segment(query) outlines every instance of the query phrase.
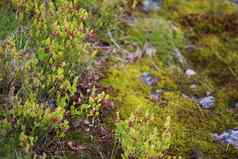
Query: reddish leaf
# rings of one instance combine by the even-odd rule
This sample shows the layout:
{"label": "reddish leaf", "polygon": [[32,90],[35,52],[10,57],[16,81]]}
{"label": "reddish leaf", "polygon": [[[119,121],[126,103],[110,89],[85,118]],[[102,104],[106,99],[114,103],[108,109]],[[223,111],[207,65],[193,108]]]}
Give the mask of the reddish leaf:
{"label": "reddish leaf", "polygon": [[114,105],[112,101],[107,99],[103,99],[101,102],[102,106],[106,108],[110,108],[114,106],[112,105]]}

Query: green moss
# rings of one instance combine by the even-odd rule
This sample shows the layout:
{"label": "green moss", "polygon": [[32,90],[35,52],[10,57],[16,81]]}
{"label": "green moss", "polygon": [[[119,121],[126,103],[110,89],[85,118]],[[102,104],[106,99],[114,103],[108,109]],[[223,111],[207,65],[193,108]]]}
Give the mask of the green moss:
{"label": "green moss", "polygon": [[188,39],[189,43],[193,45],[193,49],[183,50],[183,54],[186,56],[188,61],[202,74],[212,79],[219,87],[223,87],[238,82],[238,68],[236,63],[238,59],[237,52],[237,37],[238,33],[237,26],[238,22],[237,11],[237,5],[236,5],[230,1],[204,0],[199,0],[189,1],[183,0],[179,1],[173,0],[168,0],[163,3],[162,9],[160,14],[174,21],[178,22],[185,32],[185,35]]}
{"label": "green moss", "polygon": [[231,40],[228,42],[222,39],[218,36],[210,34],[211,35],[205,35],[201,37],[197,43],[197,48],[193,50],[194,51],[190,54],[186,54],[187,57],[190,61],[201,73],[210,77],[220,86],[224,86],[224,85],[237,83],[238,79],[238,68],[236,64],[237,59],[238,61],[237,50],[237,42]]}
{"label": "green moss", "polygon": [[[150,72],[155,76],[160,77],[160,85],[156,86],[159,88],[157,89],[162,88],[168,85],[171,89],[176,89],[176,85],[168,77],[164,76],[165,72],[157,71],[155,70],[151,72],[150,66],[147,64],[150,63],[150,59],[149,59],[141,61],[138,65],[130,65],[120,69],[113,69],[110,73],[110,78],[105,80],[104,79],[104,83],[108,85],[112,85],[117,91],[118,89],[118,96],[120,103],[124,103],[125,102],[131,106],[132,107],[124,107],[124,109],[128,109],[134,110],[136,106],[137,107],[148,107],[146,106],[153,107],[154,103],[149,100],[148,99],[148,95],[150,92],[150,88],[149,88],[141,82],[140,77],[143,72]],[[125,111],[119,110],[128,117],[127,110],[123,113]],[[128,100],[123,100],[126,95],[127,99]],[[159,62],[157,65],[161,65]],[[142,98],[137,98],[140,97]]]}
{"label": "green moss", "polygon": [[237,10],[237,6],[235,5],[231,2],[227,0],[195,0],[191,1],[185,0],[165,0],[163,4],[161,14],[170,18],[175,19],[179,18],[182,16],[192,14],[196,14],[214,12],[222,12],[231,13]]}
{"label": "green moss", "polygon": [[15,30],[17,26],[17,21],[13,13],[7,11],[1,8],[0,9],[0,16],[1,14],[0,19],[0,40],[3,40],[7,35],[11,34],[11,32],[15,31]]}
{"label": "green moss", "polygon": [[[237,127],[236,117],[234,112],[227,111],[229,107],[225,104],[228,102],[230,94],[224,93],[228,90],[216,90],[209,84],[205,85],[201,84],[201,94],[205,94],[205,90],[209,88],[211,91],[215,91],[217,102],[215,108],[212,110],[204,110],[199,107],[197,103],[188,98],[183,96],[180,90],[180,86],[175,84],[180,81],[177,76],[181,76],[180,80],[191,81],[195,79],[187,79],[179,73],[175,74],[171,69],[163,66],[159,60],[143,59],[135,64],[130,64],[118,69],[115,68],[110,70],[108,78],[104,80],[104,84],[113,86],[113,88],[117,90],[117,95],[113,98],[118,107],[118,112],[120,113],[121,119],[125,120],[129,119],[132,114],[139,109],[142,112],[153,112],[154,116],[153,124],[162,134],[163,130],[163,127],[166,117],[171,116],[171,121],[170,130],[172,134],[170,150],[172,155],[173,154],[177,156],[182,156],[186,158],[192,149],[196,149],[200,150],[205,154],[206,158],[216,158],[233,157],[238,154],[232,147],[227,148],[221,144],[214,142],[211,136],[212,133],[225,131],[225,129]],[[152,89],[162,89],[167,90],[161,97],[166,104],[155,103],[150,100],[148,96],[152,88],[145,86],[139,77],[144,72],[151,72],[152,74],[161,78],[159,84]],[[157,69],[152,68],[156,63]]]}

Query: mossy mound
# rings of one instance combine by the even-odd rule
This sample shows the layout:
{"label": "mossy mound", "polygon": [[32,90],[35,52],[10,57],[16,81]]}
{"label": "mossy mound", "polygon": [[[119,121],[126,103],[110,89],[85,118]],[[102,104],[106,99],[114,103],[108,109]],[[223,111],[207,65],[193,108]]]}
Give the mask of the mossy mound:
{"label": "mossy mound", "polygon": [[185,0],[165,0],[162,5],[162,9],[161,13],[167,17],[171,18],[172,19],[176,19],[186,15],[193,14],[212,13],[217,12],[222,13],[227,13],[229,14],[234,12],[237,11],[237,7],[235,4],[228,0],[195,0],[191,1]]}
{"label": "mossy mound", "polygon": [[185,15],[182,19],[181,23],[185,26],[188,27],[193,28],[194,32],[198,34],[222,34],[225,36],[235,37],[237,35],[238,31],[237,27],[238,23],[238,17],[237,13],[229,14],[223,12],[221,13],[217,12],[219,13],[201,14],[191,14]]}
{"label": "mossy mound", "polygon": [[188,1],[184,0],[178,1],[172,0],[168,0],[164,2],[164,3],[160,14],[165,16],[170,19],[175,20],[183,30],[187,38],[188,46],[183,52],[190,64],[199,70],[199,72],[210,77],[216,82],[217,86],[232,85],[237,82],[238,76],[237,59],[238,61],[237,46],[238,46],[237,39],[238,6],[230,1],[216,1],[212,0]]}
{"label": "mossy mound", "polygon": [[[177,84],[181,80],[189,82],[199,79],[195,79],[186,78],[182,73],[169,67],[163,66],[159,60],[143,59],[134,64],[130,64],[121,68],[115,69],[117,68],[111,69],[108,75],[108,78],[104,80],[104,84],[112,86],[117,92],[116,96],[114,97],[121,119],[125,121],[129,119],[131,115],[132,115],[139,110],[140,114],[146,116],[146,112],[151,112],[154,116],[153,120],[150,120],[150,124],[157,128],[162,135],[164,128],[164,123],[167,117],[171,118],[169,129],[171,136],[169,143],[169,151],[166,155],[188,158],[190,153],[194,149],[202,151],[205,154],[206,158],[231,158],[237,156],[238,152],[231,147],[227,147],[218,143],[215,143],[211,135],[213,133],[222,131],[228,128],[233,128],[238,126],[236,121],[235,112],[228,111],[228,105],[226,104],[230,95],[225,94],[226,90],[217,90],[210,88],[215,94],[217,100],[215,108],[211,110],[202,110],[197,103],[190,98],[184,96]],[[154,87],[147,86],[141,81],[140,77],[143,72],[149,72],[155,76],[160,78],[160,82]],[[149,98],[150,92],[155,89],[163,89],[164,93],[160,97],[163,102],[154,102]],[[207,87],[201,84],[200,88],[203,93]]]}
{"label": "mossy mound", "polygon": [[[157,159],[186,158],[230,159],[238,156],[238,152],[233,146],[227,145],[214,141],[212,134],[224,132],[229,129],[238,128],[238,106],[233,106],[238,104],[238,8],[231,0],[162,0],[158,4],[160,9],[151,11],[143,9],[143,0],[98,0],[49,1],[45,3],[29,1],[25,4],[15,0],[10,1],[4,0],[0,3],[0,42],[10,34],[10,40],[14,43],[14,47],[1,53],[6,54],[6,63],[2,63],[4,74],[0,78],[2,85],[0,91],[5,96],[15,96],[15,92],[22,90],[18,97],[24,99],[15,106],[23,109],[5,109],[5,100],[0,100],[0,104],[4,105],[0,110],[0,134],[7,138],[4,142],[1,138],[0,143],[4,145],[0,154],[6,154],[6,158],[22,154],[21,158],[25,158],[23,150],[27,147],[29,155],[41,155],[45,152],[50,155],[65,158]],[[84,72],[98,72],[103,74],[108,68],[107,77],[102,81],[103,85],[112,87],[114,89],[106,89],[90,78],[85,80],[81,85],[96,85],[91,88],[84,87],[83,91],[76,88],[78,78],[85,79]],[[83,118],[79,113],[86,98],[93,99],[91,103],[86,103],[87,107],[96,108],[91,110],[90,114],[101,114],[96,125]],[[211,96],[215,98],[215,106],[210,109],[202,109],[198,104],[201,98]],[[95,100],[95,92],[105,90],[111,94],[114,104],[104,96],[99,101]],[[16,62],[24,63],[25,58],[34,58],[32,62],[22,71],[20,67],[15,67]],[[31,93],[38,97],[45,96],[42,102],[35,99],[24,105],[24,100]],[[59,105],[66,108],[53,110],[51,116],[48,106],[55,107]],[[142,75],[149,76],[144,78],[153,81],[151,85],[142,80]],[[37,56],[27,56],[19,54],[36,52]],[[195,71],[194,75],[185,75],[188,69]],[[45,112],[28,111],[36,107]],[[98,109],[99,105],[107,108],[105,112]],[[42,133],[47,139],[42,143]],[[12,8],[12,12],[3,10],[7,8]],[[47,144],[53,145],[49,152]],[[27,78],[34,73],[36,77]],[[114,133],[119,141],[114,140]],[[43,119],[50,123],[42,123]],[[35,120],[35,124],[27,123]],[[8,81],[8,75],[13,79]],[[80,109],[75,109],[72,103]],[[88,93],[92,88],[92,94]],[[74,115],[79,115],[77,119]]]}
{"label": "mossy mound", "polygon": [[196,67],[200,72],[209,76],[220,86],[229,85],[233,85],[237,83],[238,77],[238,71],[237,62],[238,58],[237,49],[237,42],[233,40],[229,40],[229,42],[213,34],[209,34],[202,36],[197,43],[197,45],[191,53],[186,54],[187,58],[191,61],[192,65]]}

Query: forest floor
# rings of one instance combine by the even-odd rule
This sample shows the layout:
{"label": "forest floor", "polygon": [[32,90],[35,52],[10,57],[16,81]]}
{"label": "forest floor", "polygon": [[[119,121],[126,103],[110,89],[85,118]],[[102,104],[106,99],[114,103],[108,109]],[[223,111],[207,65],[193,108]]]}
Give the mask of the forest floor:
{"label": "forest floor", "polygon": [[[60,16],[60,9],[71,11],[61,7],[56,16],[48,21],[41,18],[41,14],[37,15],[35,21],[26,25],[24,20],[15,19],[15,12],[1,10],[0,25],[0,36],[1,42],[0,55],[5,58],[0,64],[5,72],[0,74],[0,105],[4,106],[0,111],[0,122],[4,126],[0,126],[0,145],[4,145],[0,153],[0,158],[16,158],[19,153],[22,159],[29,154],[28,158],[37,157],[81,159],[85,158],[100,159],[184,159],[235,159],[238,155],[238,45],[238,6],[235,2],[226,0],[164,0],[159,1],[147,0],[141,1],[131,0],[126,2],[122,1],[101,2],[79,1],[80,7],[84,8],[88,15],[81,29],[86,31],[85,38],[79,39],[83,36],[74,32],[74,27],[78,28],[77,21],[70,22],[74,16],[78,18],[77,12],[71,17]],[[1,53],[9,49],[21,52],[37,52],[36,58],[40,62],[31,62],[29,66],[21,70],[12,66],[12,61],[3,63],[10,58],[20,61],[21,57],[9,56],[5,57]],[[11,94],[12,82],[8,82],[9,79],[19,80],[14,88],[16,93]],[[5,42],[8,36],[15,38],[15,48],[11,49],[11,42]],[[48,102],[49,110],[31,106]],[[9,103],[22,106],[18,109],[4,107]],[[21,99],[19,103],[5,97],[11,95]],[[75,52],[83,52],[87,50],[80,58],[79,64]],[[54,20],[53,29],[49,27],[49,35],[45,27]],[[30,90],[38,90],[34,99]],[[17,74],[11,75],[6,72],[11,70]],[[33,120],[36,126],[32,127],[29,120]],[[66,27],[70,30],[60,31],[61,27]],[[60,105],[64,105],[64,110],[59,109]],[[84,19],[84,11],[79,17]],[[69,38],[65,37],[64,32],[69,34]],[[27,87],[31,82],[35,86]],[[87,27],[94,31],[87,32]],[[54,26],[60,25],[58,31]],[[38,76],[32,79],[27,76]],[[53,124],[47,122],[53,119]],[[5,110],[11,112],[6,115]],[[50,128],[43,131],[43,127]],[[75,45],[80,42],[79,48]],[[28,41],[35,38],[32,43]],[[63,22],[59,20],[65,18]],[[23,63],[28,60],[23,59]],[[22,75],[26,72],[26,77]],[[37,132],[42,129],[41,133]]]}

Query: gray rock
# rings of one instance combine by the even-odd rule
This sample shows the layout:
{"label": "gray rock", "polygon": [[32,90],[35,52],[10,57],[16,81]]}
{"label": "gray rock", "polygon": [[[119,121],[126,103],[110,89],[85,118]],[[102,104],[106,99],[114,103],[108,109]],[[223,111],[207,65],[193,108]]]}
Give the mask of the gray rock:
{"label": "gray rock", "polygon": [[182,54],[178,48],[174,49],[174,56],[176,60],[177,61],[183,66],[184,66],[188,65],[186,60],[184,56]]}
{"label": "gray rock", "polygon": [[222,142],[224,144],[228,144],[233,145],[237,150],[238,148],[238,129],[232,129],[228,130],[220,134],[215,133],[213,134],[213,138],[217,141]]}
{"label": "gray rock", "polygon": [[206,96],[208,97],[201,98],[199,102],[199,103],[202,108],[209,109],[213,107],[214,107],[215,103],[215,97],[211,96]]}
{"label": "gray rock", "polygon": [[51,109],[55,109],[56,107],[56,100],[54,98],[50,98],[48,102],[48,104]]}
{"label": "gray rock", "polygon": [[154,11],[158,11],[160,8],[161,0],[143,0],[142,5],[142,9],[147,12]]}
{"label": "gray rock", "polygon": [[237,101],[234,105],[235,108],[238,108],[238,103]]}
{"label": "gray rock", "polygon": [[141,80],[147,85],[151,86],[156,84],[159,80],[159,78],[153,77],[150,73],[146,72],[144,72],[140,77]]}

